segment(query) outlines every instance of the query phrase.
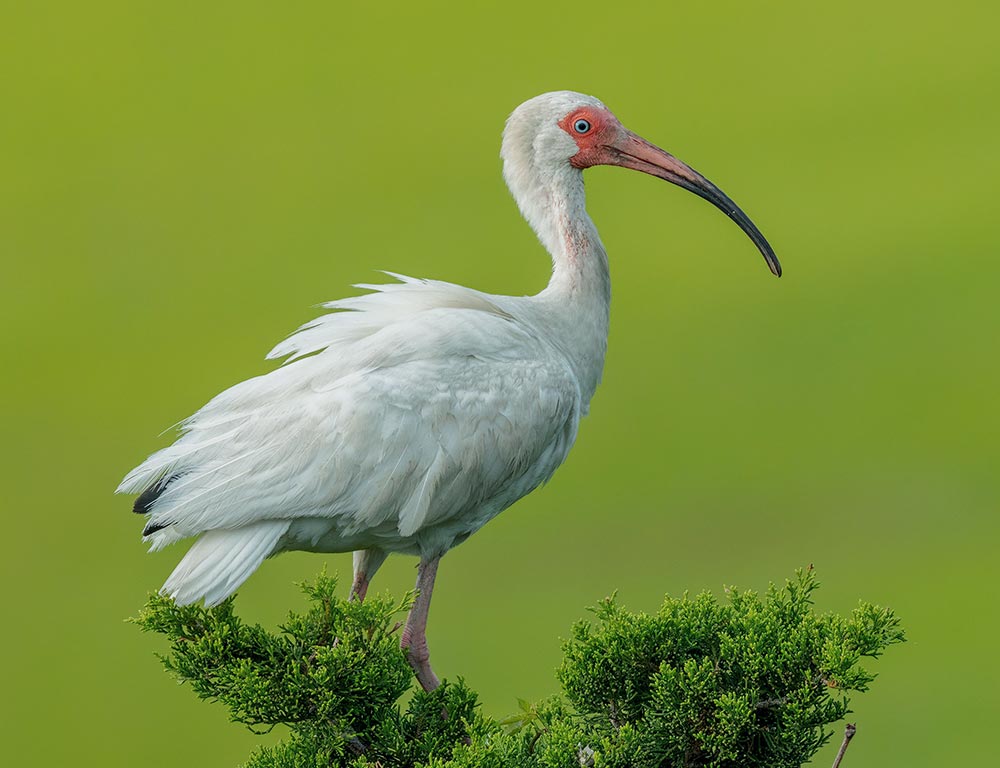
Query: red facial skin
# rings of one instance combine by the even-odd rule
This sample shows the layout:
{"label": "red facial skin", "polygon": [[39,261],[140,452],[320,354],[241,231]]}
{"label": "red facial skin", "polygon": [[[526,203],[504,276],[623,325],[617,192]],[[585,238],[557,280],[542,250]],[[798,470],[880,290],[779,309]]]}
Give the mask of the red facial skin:
{"label": "red facial skin", "polygon": [[[574,139],[579,149],[578,153],[569,160],[573,166],[582,169],[602,164],[614,164],[608,148],[617,143],[626,132],[617,119],[608,110],[590,107],[585,107],[570,113],[557,124]],[[592,127],[586,134],[579,134],[574,127],[575,123],[582,119],[588,121]]]}
{"label": "red facial skin", "polygon": [[[561,120],[558,125],[573,138],[580,150],[569,161],[576,168],[584,169],[598,165],[615,165],[641,171],[674,182],[681,180],[694,184],[704,181],[703,177],[668,153],[624,128],[614,115],[605,109],[585,107],[571,113]],[[589,121],[591,129],[583,134],[577,132],[573,126],[580,119]]]}
{"label": "red facial skin", "polygon": [[[671,182],[708,200],[736,222],[758,247],[775,276],[781,276],[781,267],[770,246],[763,236],[742,210],[712,183],[681,161],[623,127],[616,117],[607,110],[599,107],[582,107],[566,115],[558,124],[576,143],[578,151],[569,161],[572,166],[581,170],[597,165],[614,165],[639,171]],[[577,132],[573,126],[581,119],[590,122],[590,129],[584,133]]]}

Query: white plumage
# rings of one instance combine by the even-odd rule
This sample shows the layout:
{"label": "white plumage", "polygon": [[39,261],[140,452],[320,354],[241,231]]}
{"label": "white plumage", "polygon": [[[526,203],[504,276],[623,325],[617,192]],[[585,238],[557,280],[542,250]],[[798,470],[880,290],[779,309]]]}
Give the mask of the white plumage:
{"label": "white plumage", "polygon": [[[569,450],[582,406],[581,386],[568,361],[528,319],[514,319],[524,298],[505,298],[497,304],[484,295],[458,286],[402,278],[402,285],[368,286],[379,292],[329,304],[330,308],[352,311],[323,316],[277,347],[272,356],[291,355],[285,366],[224,391],[182,424],[182,437],[131,472],[119,490],[137,492],[174,477],[149,508],[153,549],[218,528],[231,530],[268,521],[282,541],[282,548],[345,551],[371,547],[414,554],[441,553],[550,476]],[[190,557],[224,556],[220,549],[192,549]],[[200,581],[221,600],[231,592],[215,590],[204,571]],[[227,572],[211,571],[218,578],[232,582]]]}
{"label": "white plumage", "polygon": [[181,437],[130,472],[117,491],[141,494],[135,509],[149,516],[144,534],[154,550],[188,537],[199,537],[162,588],[182,604],[202,599],[210,606],[228,597],[270,554],[293,549],[327,552],[356,551],[354,593],[362,600],[369,580],[390,551],[421,557],[420,597],[403,636],[423,687],[437,685],[427,659],[424,624],[438,558],[511,504],[547,480],[566,457],[601,375],[607,338],[610,289],[605,251],[585,210],[581,169],[600,162],[637,167],[615,154],[633,138],[595,98],[560,91],[525,102],[509,118],[503,142],[504,175],[521,210],[553,257],[553,276],[547,289],[532,297],[495,296],[448,283],[392,275],[399,283],[357,286],[371,293],[325,304],[331,312],[308,323],[272,350],[268,359],[285,358],[284,366],[226,389],[181,425]]}

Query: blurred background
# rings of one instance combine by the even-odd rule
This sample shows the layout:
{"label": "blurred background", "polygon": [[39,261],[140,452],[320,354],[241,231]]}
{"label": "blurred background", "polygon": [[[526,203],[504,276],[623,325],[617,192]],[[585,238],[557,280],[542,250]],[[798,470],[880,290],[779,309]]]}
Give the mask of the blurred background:
{"label": "blurred background", "polygon": [[[573,89],[597,95],[631,128],[697,168],[738,202],[768,236],[786,270],[776,281],[741,231],[705,201],[654,179],[608,167],[587,172],[589,207],[610,253],[614,292],[607,371],[570,459],[550,484],[509,510],[443,561],[429,629],[437,672],[466,678],[491,715],[555,692],[561,640],[587,607],[613,591],[632,609],[654,611],[664,595],[732,585],[760,589],[813,562],[820,576],[819,608],[846,612],[861,598],[893,606],[911,638],[874,665],[881,677],[854,705],[859,732],[845,762],[853,766],[977,764],[995,751],[993,729],[999,715],[996,613],[1000,362],[997,355],[1000,135],[997,12],[987,3],[686,4],[526,3],[136,3],[8,3],[0,14],[0,215],[4,552],[4,753],[17,765],[238,765],[261,740],[168,678],[153,655],[163,644],[124,622],[171,571],[183,548],[145,555],[131,499],[111,495],[124,473],[171,438],[160,434],[223,388],[273,367],[262,356],[282,337],[381,268],[515,295],[538,292],[547,281],[549,261],[513,205],[499,175],[498,141],[505,117],[518,103],[544,90]],[[327,568],[349,575],[350,556],[292,554],[266,563],[239,594],[239,613],[272,627],[303,604],[295,583]],[[374,588],[400,594],[412,585],[414,560],[397,556],[380,573]],[[830,764],[834,743],[815,762]]]}

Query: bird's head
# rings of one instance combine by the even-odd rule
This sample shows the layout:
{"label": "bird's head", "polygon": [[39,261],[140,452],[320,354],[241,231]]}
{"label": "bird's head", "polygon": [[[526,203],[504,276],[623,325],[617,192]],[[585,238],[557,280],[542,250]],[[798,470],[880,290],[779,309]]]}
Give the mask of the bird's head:
{"label": "bird's head", "polygon": [[779,277],[782,269],[768,242],[745,213],[717,187],[686,164],[624,127],[614,114],[596,98],[569,91],[560,91],[540,95],[521,104],[509,117],[504,133],[501,154],[504,160],[504,174],[512,191],[527,189],[529,180],[546,185],[554,178],[598,165],[613,165],[633,169],[673,183],[709,201],[733,219],[761,251],[771,271]]}

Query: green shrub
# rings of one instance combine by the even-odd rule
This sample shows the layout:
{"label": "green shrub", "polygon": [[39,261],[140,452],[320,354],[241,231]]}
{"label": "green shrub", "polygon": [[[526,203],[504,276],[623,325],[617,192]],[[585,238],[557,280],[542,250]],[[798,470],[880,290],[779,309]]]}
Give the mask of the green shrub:
{"label": "green shrub", "polygon": [[716,768],[801,766],[831,736],[830,726],[849,713],[847,691],[865,691],[875,676],[860,664],[905,637],[892,611],[861,602],[849,617],[813,612],[812,594],[818,583],[809,569],[763,595],[731,590],[723,603],[707,592],[695,597],[667,598],[656,614],[628,613],[612,597],[594,609],[595,621],[578,623],[564,646],[564,659],[558,674],[565,695],[533,705],[521,701],[521,712],[499,723],[478,713],[476,695],[459,679],[430,693],[416,692],[404,708],[398,702],[413,682],[410,669],[398,644],[399,620],[410,604],[373,596],[360,605],[335,598],[335,580],[324,575],[304,589],[310,604],[305,615],[292,614],[277,634],[244,623],[234,614],[232,598],[214,609],[177,606],[169,599],[154,594],[134,623],[167,636],[172,646],[162,663],[203,698],[218,700],[230,708],[232,719],[258,731],[285,724],[291,736],[278,746],[259,749],[246,764],[249,768],[390,767],[465,768],[569,768],[611,766],[626,768]]}

